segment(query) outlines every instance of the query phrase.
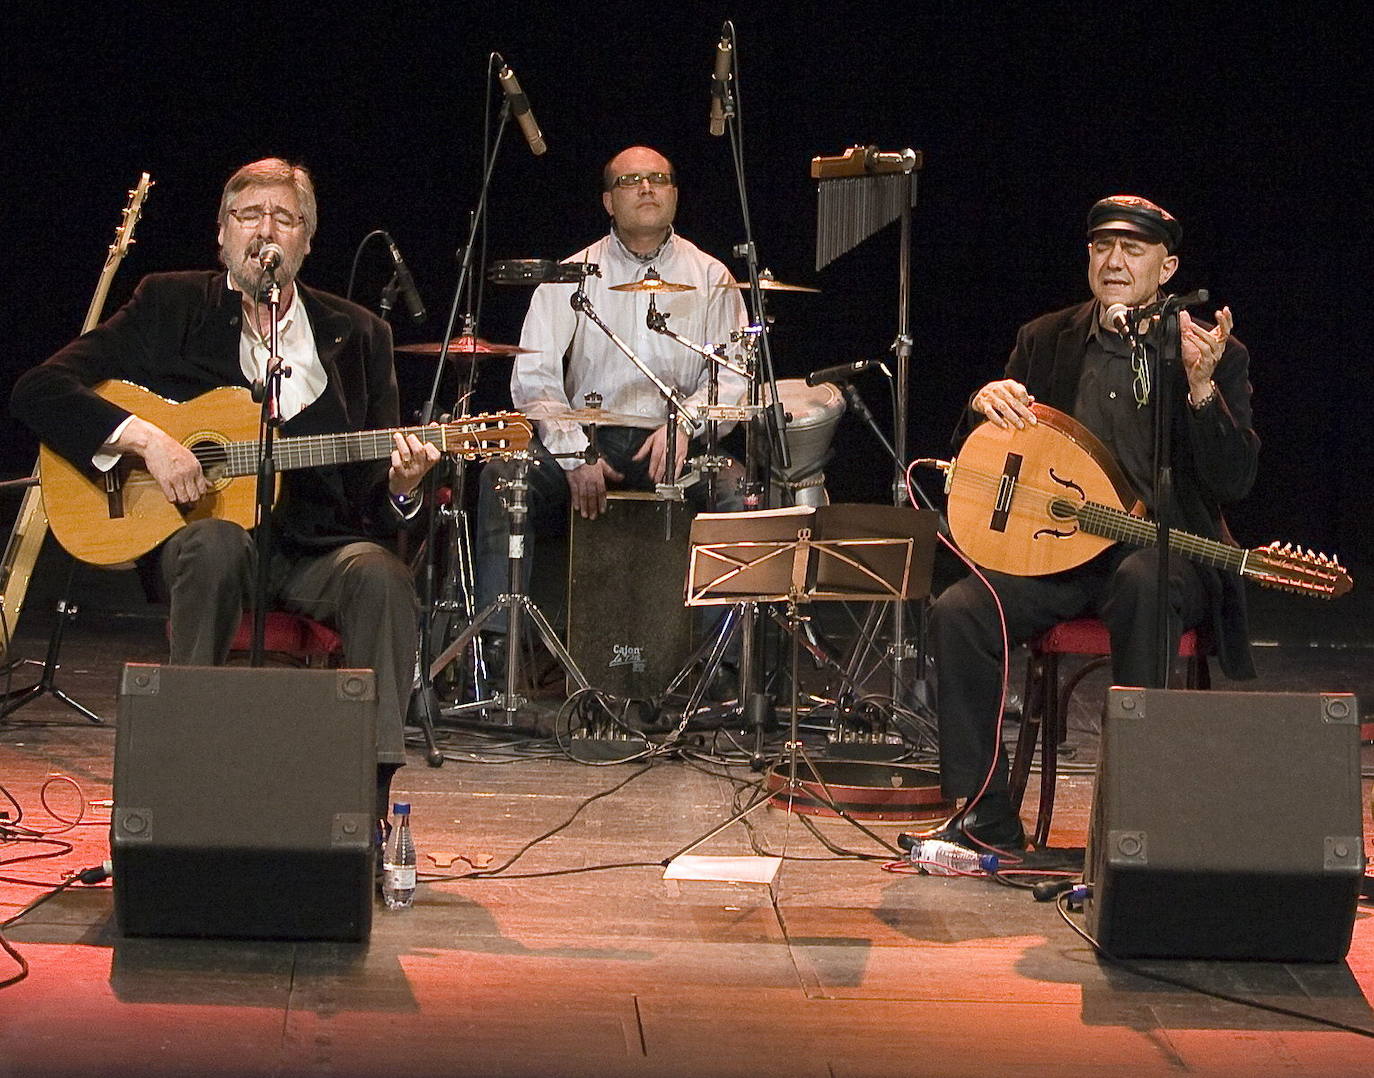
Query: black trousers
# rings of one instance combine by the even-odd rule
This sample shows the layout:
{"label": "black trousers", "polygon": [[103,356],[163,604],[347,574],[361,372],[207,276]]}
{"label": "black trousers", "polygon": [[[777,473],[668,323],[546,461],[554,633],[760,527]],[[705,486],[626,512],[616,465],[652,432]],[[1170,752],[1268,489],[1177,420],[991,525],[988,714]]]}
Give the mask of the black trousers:
{"label": "black trousers", "polygon": [[[973,797],[993,769],[989,792],[1006,792],[1008,773],[1006,755],[997,737],[1001,688],[1002,643],[996,605],[986,586],[971,575],[946,589],[932,606],[930,626],[931,653],[936,670],[942,789],[946,797]],[[1059,622],[1083,616],[1097,616],[1108,626],[1112,643],[1113,683],[1151,687],[1155,682],[1154,648],[1158,561],[1156,550],[1135,550],[1116,546],[1074,570],[1042,577],[1022,577],[986,572],[1005,613],[1012,648]],[[1171,661],[1183,631],[1199,624],[1207,612],[1207,593],[1196,565],[1176,555],[1170,559],[1168,623]]]}
{"label": "black trousers", "polygon": [[[294,558],[275,551],[269,573],[269,602],[281,609],[327,623],[341,634],[347,666],[375,670],[378,698],[377,725],[378,764],[404,765],[403,723],[413,685],[418,641],[418,603],[408,569],[394,554],[374,542],[357,542],[315,555]],[[236,523],[214,519],[192,522],[167,541],[160,554],[163,577],[170,601],[170,662],[177,665],[222,665],[245,609],[250,609],[256,578],[257,552],[251,535]]]}

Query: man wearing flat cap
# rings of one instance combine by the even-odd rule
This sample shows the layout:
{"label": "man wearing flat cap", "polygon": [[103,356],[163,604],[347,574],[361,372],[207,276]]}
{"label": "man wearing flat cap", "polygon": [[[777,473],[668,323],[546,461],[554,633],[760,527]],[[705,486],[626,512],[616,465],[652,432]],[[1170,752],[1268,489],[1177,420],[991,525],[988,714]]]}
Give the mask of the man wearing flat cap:
{"label": "man wearing flat cap", "polygon": [[[1154,302],[1177,269],[1182,230],[1175,217],[1145,198],[1119,194],[1094,203],[1087,220],[1090,301],[1037,318],[1020,328],[1003,378],[984,384],[972,397],[960,434],[982,421],[1017,430],[1037,422],[1030,406],[1038,401],[1073,416],[1103,442],[1153,516],[1164,511],[1171,527],[1217,539],[1229,539],[1220,507],[1247,495],[1255,477],[1259,442],[1252,428],[1247,349],[1233,336],[1230,309],[1217,311],[1214,326],[1180,313],[1181,368],[1174,373],[1170,424],[1173,490],[1169,506],[1155,505],[1153,458],[1155,394],[1152,390],[1153,350],[1137,350],[1110,324],[1106,312],[1116,304],[1135,309]],[[1024,847],[1024,831],[1007,793],[1008,768],[998,737],[1002,673],[1002,639],[996,603],[985,584],[970,575],[945,591],[932,608],[931,637],[938,686],[942,787],[947,797],[966,799],[947,836],[967,844],[1011,848]],[[1157,551],[1118,544],[1074,570],[1034,578],[987,572],[1004,612],[1011,647],[1062,621],[1088,616],[1102,619],[1111,634],[1113,683],[1151,687],[1155,682]],[[1178,556],[1169,559],[1169,636],[1173,655],[1184,629],[1209,625],[1221,667],[1229,678],[1253,677],[1241,580]]]}

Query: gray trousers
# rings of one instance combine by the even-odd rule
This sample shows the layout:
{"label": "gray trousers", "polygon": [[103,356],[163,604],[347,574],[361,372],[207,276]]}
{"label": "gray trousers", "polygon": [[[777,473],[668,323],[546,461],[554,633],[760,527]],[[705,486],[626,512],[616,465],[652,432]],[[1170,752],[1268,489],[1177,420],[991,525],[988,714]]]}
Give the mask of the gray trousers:
{"label": "gray trousers", "polygon": [[[345,665],[375,670],[378,696],[377,749],[379,764],[404,765],[403,724],[413,684],[417,650],[418,602],[408,569],[394,554],[374,542],[356,542],[312,556],[292,557],[275,551],[269,573],[269,606],[317,620],[337,630],[343,641]],[[170,662],[175,665],[218,665],[224,663],[245,609],[250,609],[256,576],[256,549],[251,535],[236,523],[211,519],[193,522],[170,538],[161,551],[161,571],[170,601]]]}

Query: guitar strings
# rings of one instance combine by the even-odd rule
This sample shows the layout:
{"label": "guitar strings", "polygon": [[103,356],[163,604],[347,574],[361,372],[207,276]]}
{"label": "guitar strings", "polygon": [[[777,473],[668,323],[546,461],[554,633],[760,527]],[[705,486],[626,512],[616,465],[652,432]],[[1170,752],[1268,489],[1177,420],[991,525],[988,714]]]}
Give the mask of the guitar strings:
{"label": "guitar strings", "polygon": [[[381,459],[394,434],[414,434],[423,441],[438,445],[446,452],[466,455],[506,448],[505,440],[487,440],[487,444],[473,448],[464,444],[449,446],[448,441],[452,439],[463,443],[486,432],[517,428],[507,417],[480,415],[461,422],[438,425],[409,426],[372,431],[287,437],[279,440],[275,445],[287,464],[340,463]],[[258,441],[254,440],[195,445],[190,449],[203,466],[226,463],[231,471],[256,470]],[[356,445],[369,455],[359,456],[335,451],[335,447]]]}

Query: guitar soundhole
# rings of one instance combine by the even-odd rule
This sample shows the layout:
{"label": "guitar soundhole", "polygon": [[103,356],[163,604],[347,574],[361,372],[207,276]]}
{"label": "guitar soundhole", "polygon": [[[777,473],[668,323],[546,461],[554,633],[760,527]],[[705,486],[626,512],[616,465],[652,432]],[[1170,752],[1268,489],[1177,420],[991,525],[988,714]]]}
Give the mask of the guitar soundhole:
{"label": "guitar soundhole", "polygon": [[1050,515],[1058,520],[1066,521],[1074,519],[1077,514],[1077,505],[1065,499],[1052,499],[1048,507]]}
{"label": "guitar soundhole", "polygon": [[218,488],[228,482],[229,478],[225,473],[227,465],[227,451],[222,443],[208,440],[193,443],[189,446],[199,459],[208,480],[213,487]]}

